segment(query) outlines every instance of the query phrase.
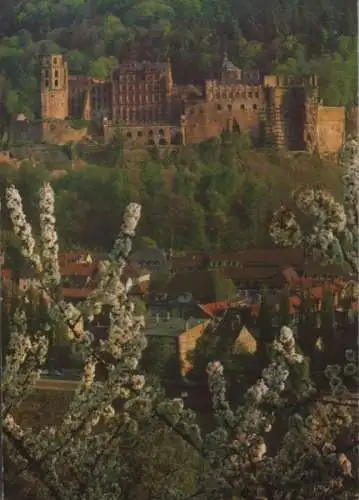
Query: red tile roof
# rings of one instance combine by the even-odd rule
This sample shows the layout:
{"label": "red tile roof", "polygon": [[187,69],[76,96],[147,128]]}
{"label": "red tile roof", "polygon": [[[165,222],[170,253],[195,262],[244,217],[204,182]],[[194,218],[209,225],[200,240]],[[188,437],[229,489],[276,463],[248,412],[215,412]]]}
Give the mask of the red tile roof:
{"label": "red tile roof", "polygon": [[219,261],[238,261],[242,264],[258,264],[282,266],[289,265],[302,265],[305,260],[304,252],[302,249],[294,248],[277,248],[273,249],[255,249],[245,250],[237,252],[226,253],[210,254],[210,262]]}
{"label": "red tile roof", "polygon": [[98,263],[68,263],[67,265],[61,266],[60,267],[60,271],[62,276],[71,276],[75,275],[80,276],[88,276],[88,277],[92,276],[95,271],[96,271],[98,267]]}
{"label": "red tile roof", "polygon": [[5,268],[1,269],[1,278],[3,278],[5,280],[11,280],[12,276],[12,271],[9,269],[3,269]]}
{"label": "red tile roof", "polygon": [[243,307],[248,306],[247,302],[245,300],[241,299],[235,300],[237,299],[232,299],[234,300],[221,301],[205,304],[199,304],[199,306],[204,312],[210,316],[215,316],[215,315],[227,310],[228,308],[233,307],[238,307],[242,306]]}
{"label": "red tile roof", "polygon": [[74,298],[79,298],[79,299],[83,298],[83,299],[87,297],[93,290],[94,289],[86,288],[78,288],[80,289],[74,288],[64,288],[63,291],[64,298],[69,298],[67,299]]}

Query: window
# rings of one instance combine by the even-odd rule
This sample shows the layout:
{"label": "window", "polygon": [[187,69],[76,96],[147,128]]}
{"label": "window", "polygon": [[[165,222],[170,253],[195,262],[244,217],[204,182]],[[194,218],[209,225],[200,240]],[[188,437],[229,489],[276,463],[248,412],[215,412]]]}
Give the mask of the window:
{"label": "window", "polygon": [[162,137],[159,141],[159,145],[163,146],[167,145],[167,141],[163,138]]}
{"label": "window", "polygon": [[139,137],[142,137],[143,135],[143,133],[140,129],[137,133],[138,138]]}
{"label": "window", "polygon": [[151,130],[149,130],[148,135],[149,137],[153,137],[153,131]]}
{"label": "window", "polygon": [[257,92],[259,91],[255,92],[255,97],[258,98],[259,98],[259,92]]}
{"label": "window", "polygon": [[53,60],[53,64],[55,64],[56,66],[57,62],[57,57],[54,57]]}
{"label": "window", "polygon": [[228,106],[228,110],[231,111],[232,110],[232,106],[230,103]]}
{"label": "window", "polygon": [[159,133],[160,135],[164,135],[164,131],[161,127],[161,129],[159,129]]}
{"label": "window", "polygon": [[242,104],[240,108],[243,112],[245,110],[245,106]]}
{"label": "window", "polygon": [[132,138],[132,134],[129,130],[129,132],[126,133],[128,134],[126,134],[128,138]]}
{"label": "window", "polygon": [[49,87],[49,80],[45,80],[45,87]]}
{"label": "window", "polygon": [[217,110],[221,111],[222,109],[222,107],[219,103],[217,106]]}
{"label": "window", "polygon": [[253,104],[253,110],[256,110],[257,109],[257,105],[255,104]]}
{"label": "window", "polygon": [[55,70],[54,73],[55,78],[58,78],[59,75],[58,70]]}
{"label": "window", "polygon": [[57,79],[54,81],[54,84],[55,88],[58,87],[58,83],[59,83]]}
{"label": "window", "polygon": [[252,92],[249,92],[248,95],[249,98],[252,98]]}

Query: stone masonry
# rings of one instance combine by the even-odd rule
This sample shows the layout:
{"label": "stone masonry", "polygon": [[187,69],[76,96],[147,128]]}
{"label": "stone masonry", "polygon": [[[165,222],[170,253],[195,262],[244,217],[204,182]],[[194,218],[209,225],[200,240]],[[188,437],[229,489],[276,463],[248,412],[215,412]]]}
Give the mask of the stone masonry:
{"label": "stone masonry", "polygon": [[207,80],[201,85],[177,85],[173,81],[170,62],[155,63],[134,61],[119,64],[108,81],[85,76],[69,75],[66,61],[62,55],[54,55],[43,58],[41,89],[42,117],[45,121],[75,119],[99,122],[106,143],[110,142],[116,131],[120,130],[127,148],[140,149],[156,146],[160,147],[183,144],[193,144],[217,137],[224,132],[249,133],[256,140],[268,145],[289,150],[329,153],[337,152],[344,140],[345,117],[344,108],[325,108],[318,103],[318,84],[316,75],[297,80],[271,75],[262,75],[257,71],[245,72],[235,67],[225,54],[221,73],[217,80]]}

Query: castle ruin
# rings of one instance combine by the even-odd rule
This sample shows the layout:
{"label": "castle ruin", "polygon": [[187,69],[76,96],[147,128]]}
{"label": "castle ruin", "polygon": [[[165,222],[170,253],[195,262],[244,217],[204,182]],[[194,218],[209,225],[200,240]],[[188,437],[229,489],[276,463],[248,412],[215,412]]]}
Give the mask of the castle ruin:
{"label": "castle ruin", "polygon": [[341,107],[330,108],[322,106],[318,99],[318,81],[315,75],[297,80],[275,75],[262,75],[257,71],[245,72],[235,66],[225,54],[220,77],[215,80],[206,80],[200,85],[177,85],[173,80],[170,62],[157,63],[145,62],[131,62],[119,64],[108,81],[85,76],[69,75],[66,59],[61,54],[43,57],[41,77],[41,111],[44,122],[44,131],[51,126],[51,122],[75,119],[100,122],[105,143],[110,142],[116,130],[120,129],[127,148],[141,149],[153,146],[162,147],[181,144],[193,144],[217,137],[224,132],[250,133],[253,138],[275,147],[291,150],[325,153],[336,153],[343,143],[345,134],[345,109]]}

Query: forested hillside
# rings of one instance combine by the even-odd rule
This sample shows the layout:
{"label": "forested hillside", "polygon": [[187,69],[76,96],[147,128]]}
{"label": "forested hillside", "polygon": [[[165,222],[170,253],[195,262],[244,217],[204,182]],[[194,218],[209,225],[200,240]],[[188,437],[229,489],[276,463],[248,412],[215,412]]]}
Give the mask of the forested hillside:
{"label": "forested hillside", "polygon": [[[274,210],[281,204],[290,205],[290,195],[292,190],[303,185],[325,185],[339,200],[341,196],[341,167],[337,164],[302,153],[294,154],[247,150],[243,144],[236,144],[234,138],[221,144],[216,141],[210,141],[195,149],[183,149],[177,157],[160,160],[150,159],[136,162],[107,165],[89,165],[59,178],[52,179],[52,184],[56,192],[58,229],[62,248],[110,249],[117,232],[121,213],[129,201],[137,201],[143,206],[143,213],[138,231],[139,237],[151,237],[160,247],[178,250],[204,250],[217,251],[274,246],[268,234],[268,226]],[[33,194],[38,191],[43,181],[49,179],[50,171],[40,165],[36,169],[25,164],[18,170],[2,168],[0,174],[0,186],[13,181],[18,187],[23,197],[27,215],[38,228],[37,197]],[[5,227],[8,220],[3,217]]]}
{"label": "forested hillside", "polygon": [[9,0],[2,0],[0,14],[0,87],[4,104],[2,119],[6,120],[14,113],[25,112],[30,116],[38,114],[38,64],[40,55],[49,52],[62,52],[66,54],[71,72],[75,74],[85,74],[101,77],[109,76],[118,59],[133,57],[139,59],[160,60],[170,56],[176,81],[196,81],[215,74],[226,47],[233,62],[244,69],[257,67],[266,72],[273,71],[292,74],[315,72],[319,75],[321,96],[326,105],[352,105],[356,98],[357,49],[356,44],[356,0],[224,0]]}

